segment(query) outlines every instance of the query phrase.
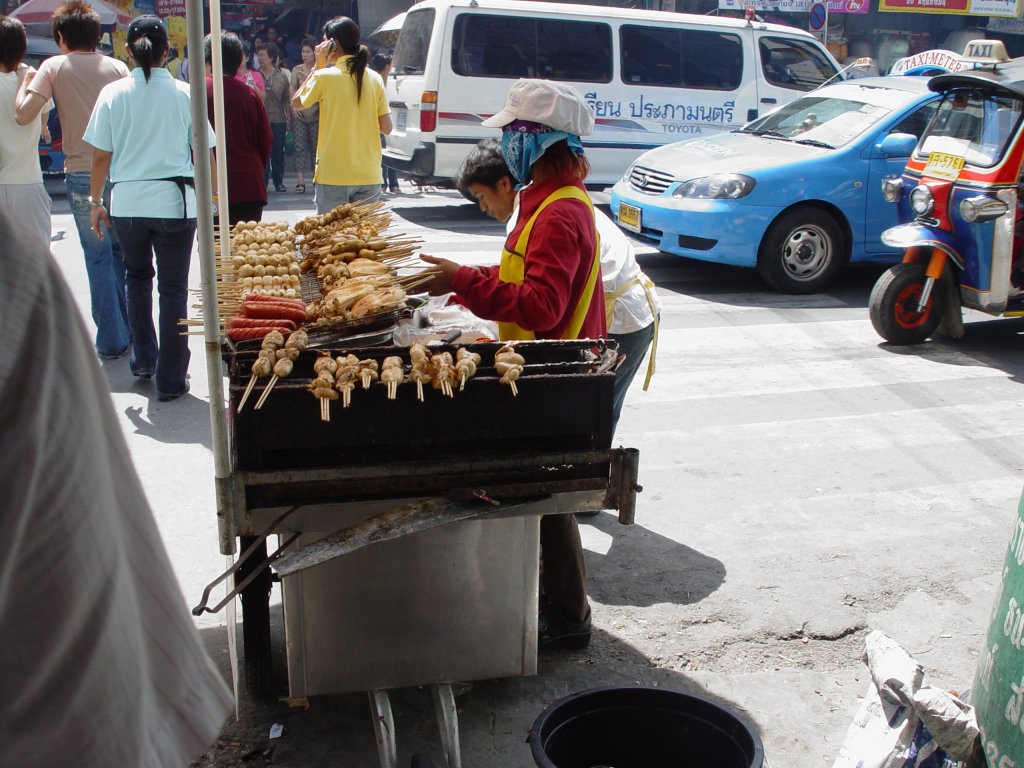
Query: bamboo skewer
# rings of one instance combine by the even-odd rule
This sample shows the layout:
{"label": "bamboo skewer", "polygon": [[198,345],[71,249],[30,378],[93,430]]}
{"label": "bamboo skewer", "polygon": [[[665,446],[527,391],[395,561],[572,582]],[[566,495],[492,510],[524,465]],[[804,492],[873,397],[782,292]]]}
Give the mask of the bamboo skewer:
{"label": "bamboo skewer", "polygon": [[255,386],[258,378],[257,374],[253,374],[250,379],[236,410],[236,413],[240,413],[245,403],[249,397]]}
{"label": "bamboo skewer", "polygon": [[279,379],[278,375],[273,375],[265,389],[263,391],[259,399],[256,403],[254,407],[255,410],[260,410],[272,390]]}

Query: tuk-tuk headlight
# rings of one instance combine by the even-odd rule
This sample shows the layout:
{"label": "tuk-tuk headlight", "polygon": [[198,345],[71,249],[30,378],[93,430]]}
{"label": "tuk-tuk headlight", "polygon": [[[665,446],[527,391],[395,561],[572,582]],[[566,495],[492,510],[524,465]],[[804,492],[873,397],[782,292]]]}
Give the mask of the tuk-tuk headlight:
{"label": "tuk-tuk headlight", "polygon": [[704,199],[736,199],[748,195],[754,188],[756,183],[753,178],[740,174],[720,173],[687,181],[681,184],[671,195],[675,198]]}
{"label": "tuk-tuk headlight", "polygon": [[899,201],[902,195],[903,181],[901,177],[889,177],[883,179],[881,184],[882,190],[882,196],[885,201],[890,203],[894,203]]}
{"label": "tuk-tuk headlight", "polygon": [[960,214],[965,222],[982,222],[994,220],[1007,212],[1008,208],[1004,201],[982,196],[963,199],[960,205]]}
{"label": "tuk-tuk headlight", "polygon": [[931,213],[934,208],[934,198],[931,189],[925,185],[917,185],[911,192],[909,198],[910,207],[917,216],[926,216]]}

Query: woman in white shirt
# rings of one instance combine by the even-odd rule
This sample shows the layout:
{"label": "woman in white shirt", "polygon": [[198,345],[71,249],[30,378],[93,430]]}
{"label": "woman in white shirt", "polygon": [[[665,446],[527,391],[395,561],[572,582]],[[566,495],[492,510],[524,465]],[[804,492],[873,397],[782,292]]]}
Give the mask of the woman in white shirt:
{"label": "woman in white shirt", "polygon": [[[18,125],[14,115],[15,98],[22,81],[32,69],[21,63],[28,46],[25,28],[18,19],[0,15],[0,110],[0,202],[49,249],[51,230],[51,201],[44,187],[39,161],[38,148],[42,128],[40,120],[32,120],[28,125]],[[41,119],[45,122],[49,109],[44,108]]]}
{"label": "woman in white shirt", "polygon": [[[128,77],[109,84],[100,92],[83,139],[94,147],[91,178],[92,227],[97,236],[103,238],[103,225],[113,223],[125,257],[127,310],[132,337],[131,371],[139,378],[155,378],[157,396],[162,401],[172,400],[188,392],[187,372],[190,356],[187,336],[182,335],[179,322],[187,316],[188,277],[196,225],[196,206],[191,138],[192,126],[188,85],[174,79],[164,66],[170,46],[162,21],[151,15],[134,18],[127,31],[127,48],[137,66]],[[152,290],[154,274],[158,276],[159,310],[159,344],[152,314]],[[101,198],[108,173],[113,185],[109,215]]]}

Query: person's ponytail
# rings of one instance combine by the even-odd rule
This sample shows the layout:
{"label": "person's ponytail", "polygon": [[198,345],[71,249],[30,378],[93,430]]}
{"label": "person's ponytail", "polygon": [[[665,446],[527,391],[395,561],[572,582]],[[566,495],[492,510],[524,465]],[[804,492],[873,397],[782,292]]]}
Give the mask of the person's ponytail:
{"label": "person's ponytail", "polygon": [[348,69],[350,74],[354,77],[357,91],[357,104],[360,99],[364,73],[368,65],[370,54],[369,49],[364,45],[360,45],[357,51],[348,62]]}
{"label": "person's ponytail", "polygon": [[144,77],[147,83],[150,79],[152,68],[158,65],[161,56],[163,52],[158,52],[151,39],[147,36],[143,35],[136,39],[130,46],[131,55],[136,65],[143,70]]}

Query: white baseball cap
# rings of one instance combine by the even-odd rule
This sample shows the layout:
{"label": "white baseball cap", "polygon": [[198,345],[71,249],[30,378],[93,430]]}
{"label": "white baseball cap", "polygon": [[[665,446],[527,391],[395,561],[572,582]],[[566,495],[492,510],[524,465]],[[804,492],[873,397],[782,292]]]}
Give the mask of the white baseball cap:
{"label": "white baseball cap", "polygon": [[581,94],[571,86],[546,80],[534,79],[520,79],[511,87],[502,110],[482,123],[485,127],[502,127],[516,120],[523,120],[543,124],[553,129],[580,136],[586,136],[592,132],[594,121],[592,112]]}

